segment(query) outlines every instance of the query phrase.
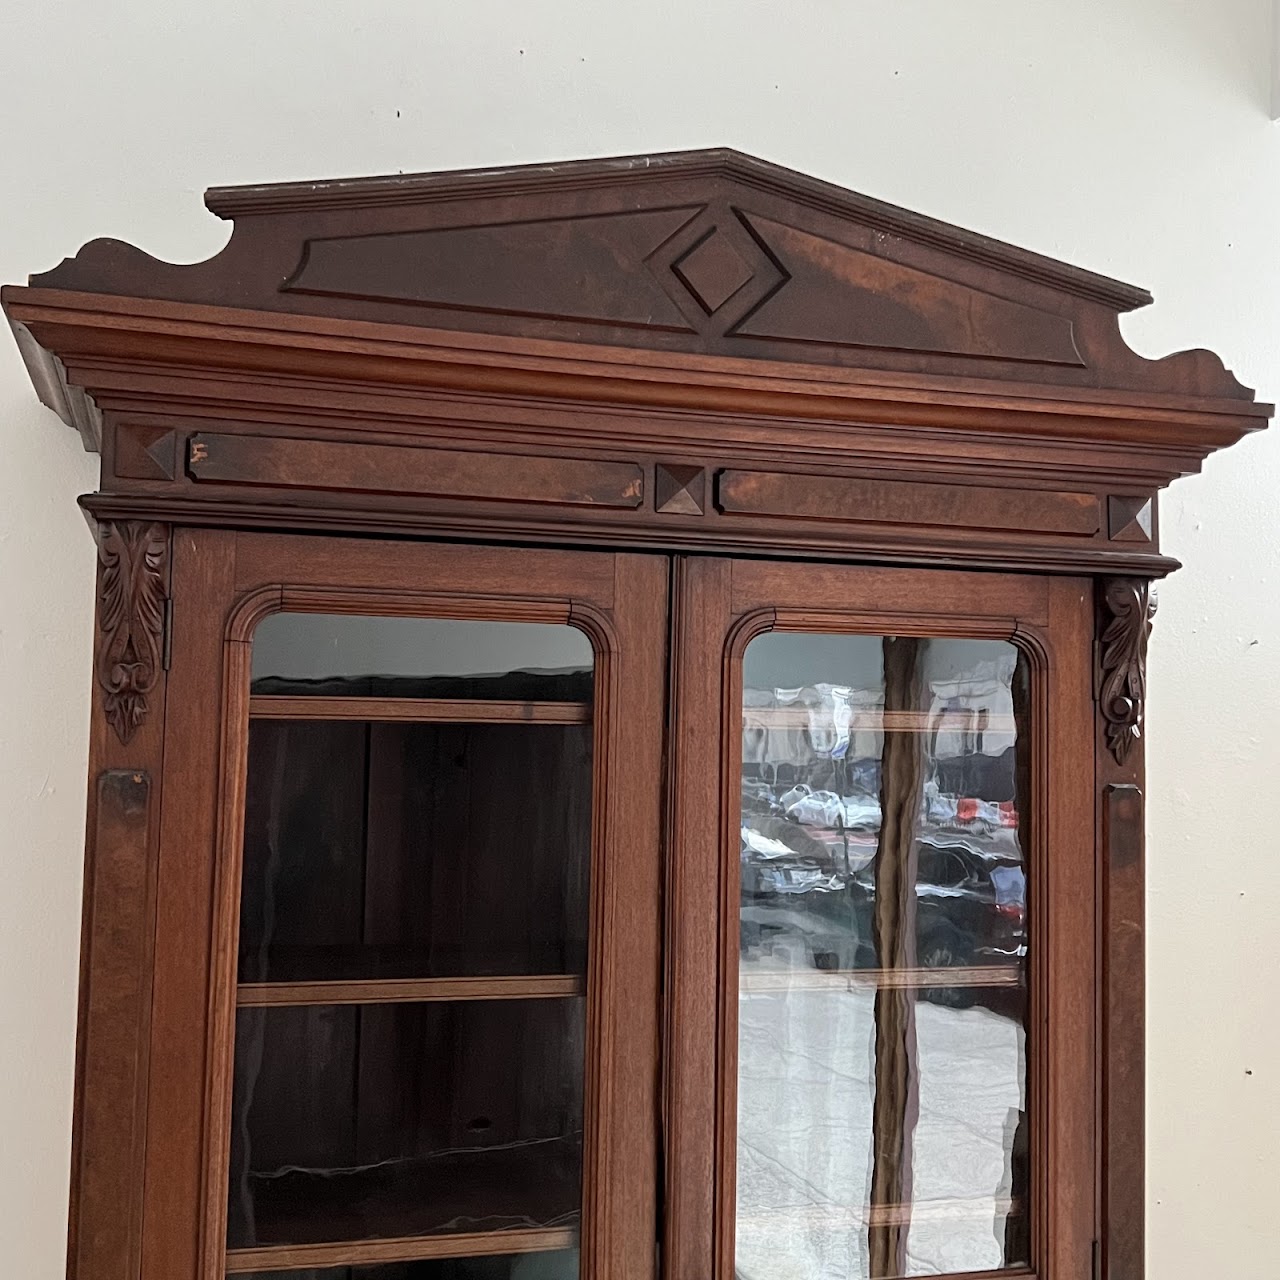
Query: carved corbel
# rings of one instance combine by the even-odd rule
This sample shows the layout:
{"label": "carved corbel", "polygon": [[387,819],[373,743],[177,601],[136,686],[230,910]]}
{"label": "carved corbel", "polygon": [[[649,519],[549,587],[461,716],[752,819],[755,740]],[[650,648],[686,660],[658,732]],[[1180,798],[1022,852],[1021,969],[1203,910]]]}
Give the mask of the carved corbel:
{"label": "carved corbel", "polygon": [[1147,646],[1156,604],[1149,582],[1144,579],[1115,578],[1103,580],[1100,593],[1099,667],[1100,671],[1099,707],[1105,726],[1108,746],[1117,762],[1123,765],[1131,748],[1141,737],[1145,711]]}
{"label": "carved corbel", "polygon": [[105,716],[122,744],[127,744],[147,717],[148,698],[158,682],[162,668],[169,543],[167,525],[140,521],[102,522],[98,527],[99,562],[98,643],[95,667],[98,680],[105,694]]}

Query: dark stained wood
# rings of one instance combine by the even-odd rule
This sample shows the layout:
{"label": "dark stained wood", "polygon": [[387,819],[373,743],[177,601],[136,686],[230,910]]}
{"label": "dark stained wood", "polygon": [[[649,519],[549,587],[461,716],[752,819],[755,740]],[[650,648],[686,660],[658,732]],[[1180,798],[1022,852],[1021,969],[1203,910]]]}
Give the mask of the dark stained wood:
{"label": "dark stained wood", "polygon": [[[1138,291],[727,151],[218,193],[214,205],[239,221],[229,247],[209,263],[169,267],[116,242],[96,242],[27,289],[7,288],[3,301],[40,394],[104,453],[104,493],[93,502],[98,517],[455,537],[502,537],[680,550],[827,556],[1157,576],[1174,567],[1158,550],[1155,491],[1268,416],[1208,352],[1141,360],[1120,339],[1116,315],[1150,300]],[[726,519],[704,499],[705,475],[747,469],[795,493],[764,519]],[[890,509],[882,522],[844,512],[854,528],[833,529],[831,485]],[[913,493],[932,498],[909,533],[900,513]],[[802,478],[818,455],[828,469],[810,494]],[[946,487],[974,491],[943,515]]]}
{"label": "dark stained wood", "polygon": [[1144,1083],[1145,971],[1143,932],[1145,915],[1144,880],[1144,807],[1142,790],[1132,783],[1108,782],[1102,789],[1102,860],[1104,895],[1102,934],[1103,974],[1102,1010],[1104,1041],[1102,1117],[1104,1129],[1103,1252],[1104,1276],[1116,1280],[1142,1275],[1144,1240],[1144,1169],[1143,1146],[1145,1091]]}
{"label": "dark stained wood", "polygon": [[1098,579],[1095,584],[1097,612],[1096,729],[1097,880],[1100,903],[1097,944],[1102,976],[1098,1000],[1100,1046],[1098,1080],[1101,1133],[1100,1184],[1100,1274],[1103,1280],[1141,1280],[1145,1250],[1145,954],[1145,739],[1141,733],[1145,708],[1147,643],[1151,632],[1154,601],[1147,581]]}
{"label": "dark stained wood", "polygon": [[[73,1220],[71,1265],[98,1268],[98,1274],[124,1276],[137,1267],[141,1238],[140,1181],[145,1140],[145,1116],[139,1104],[145,1098],[152,959],[150,941],[155,891],[151,778],[145,771],[114,769],[100,773],[92,805],[90,882],[86,885],[85,960],[87,974],[79,1051],[82,1106],[76,1137],[77,1153],[81,1161]],[[121,1198],[120,1188],[129,1186],[135,1194]]]}
{"label": "dark stained wood", "polygon": [[1146,650],[1154,608],[1148,582],[1140,580],[1113,579],[1105,582],[1102,597],[1105,618],[1100,637],[1100,676],[1099,709],[1107,724],[1108,745],[1118,765],[1123,765],[1133,745],[1141,739],[1146,696]]}
{"label": "dark stained wood", "polygon": [[872,968],[819,970],[803,973],[787,972],[777,975],[755,974],[739,979],[740,991],[876,988],[925,989],[930,988],[983,988],[1016,987],[1021,983],[1021,971],[1017,966],[986,965],[982,966],[939,968],[912,967],[892,969]]}
{"label": "dark stained wood", "polygon": [[[872,1219],[868,1236],[868,1270],[872,1280],[908,1274],[907,1247],[913,1191],[913,1145],[919,1102],[914,990],[900,986],[878,986],[875,993],[872,1122],[872,1162],[869,1208]],[[916,967],[916,885],[918,877],[920,802],[924,781],[925,745],[919,735],[887,731],[882,749],[880,794],[881,820],[874,865],[873,942],[879,966],[891,970]],[[924,693],[919,637],[885,637],[882,641],[885,714],[919,711]],[[886,1217],[882,1211],[890,1206],[902,1206],[902,1212]]]}
{"label": "dark stained wood", "polygon": [[463,977],[416,979],[387,979],[360,981],[336,981],[240,983],[237,988],[238,1007],[321,1005],[559,998],[582,995],[585,991],[585,980],[575,975],[531,975],[503,977]]}
{"label": "dark stained wood", "polygon": [[1191,401],[1166,394],[1032,388],[992,379],[772,364],[766,376],[759,361],[655,354],[575,343],[521,345],[521,339],[474,337],[417,328],[353,324],[341,339],[314,319],[244,311],[218,316],[186,304],[10,290],[6,297],[12,320],[57,351],[55,373],[74,382],[56,403],[78,407],[90,385],[95,417],[84,429],[104,438],[104,493],[91,501],[100,518],[162,517],[176,521],[377,532],[562,540],[764,553],[781,546],[799,553],[928,563],[944,556],[994,568],[1160,574],[1172,567],[1155,542],[1024,529],[926,525],[918,530],[781,517],[743,522],[713,509],[673,511],[646,497],[641,506],[563,505],[501,497],[434,496],[430,479],[421,490],[385,493],[197,481],[185,472],[170,480],[138,478],[135,441],[115,448],[116,422],[136,433],[143,402],[149,406],[148,426],[176,432],[185,455],[192,435],[218,434],[351,447],[456,449],[460,423],[480,450],[553,462],[648,468],[675,464],[710,471],[752,464],[811,474],[816,452],[834,475],[911,484],[1040,487],[1071,485],[1070,492],[1150,498],[1172,478],[1197,470],[1206,452],[1257,426],[1269,410],[1237,399]]}
{"label": "dark stained wood", "polygon": [[169,530],[162,524],[127,521],[119,523],[105,522],[99,527],[100,591],[97,677],[105,692],[105,714],[121,743],[127,745],[149,712],[148,699],[159,679],[163,662],[165,607],[168,585]]}
{"label": "dark stained wood", "polygon": [[[146,696],[149,711],[125,745],[117,731],[119,704],[108,684],[94,680],[90,734],[90,767],[81,949],[75,1108],[72,1136],[68,1273],[89,1280],[135,1280],[144,1248],[144,1174],[148,1129],[148,1095],[152,1050],[152,1004],[161,803],[164,792],[163,743],[167,673],[160,667]],[[107,566],[99,550],[96,633],[99,649],[116,628],[105,625]],[[142,529],[117,529],[112,536],[131,545],[146,544],[154,534],[149,523]]]}
{"label": "dark stained wood", "polygon": [[902,523],[916,525],[960,525],[989,529],[1014,529],[1088,536],[1098,532],[1100,519],[1099,502],[1094,494],[890,482],[882,480],[846,480],[817,475],[775,474],[725,470],[717,478],[717,506],[727,514],[758,516],[763,515],[865,523]]}
{"label": "dark stained wood", "polygon": [[228,1251],[226,1274],[235,1275],[270,1269],[273,1274],[308,1268],[324,1268],[351,1265],[371,1265],[432,1258],[457,1258],[550,1251],[573,1247],[579,1235],[574,1228],[533,1228],[498,1232],[457,1233],[446,1236],[418,1237],[296,1246],[272,1246]]}
{"label": "dark stained wood", "polygon": [[[1091,945],[1097,918],[1092,839],[1093,762],[1087,745],[1093,722],[1090,640],[1092,625],[1091,585],[1087,580],[1063,578],[1050,584],[1048,622],[1041,626],[1019,623],[1016,640],[1034,661],[1029,713],[1033,731],[1032,776],[1032,838],[1038,854],[1029,873],[1044,886],[1040,899],[1030,890],[1032,941],[1032,1027],[1047,1028],[1047,1051],[1035,1056],[1032,1071],[1032,1259],[1041,1274],[1088,1278],[1097,1229],[1095,1187],[1098,1140],[1096,1122],[1096,998],[1098,975]],[[1048,1193],[1036,1196],[1037,1185]]]}
{"label": "dark stained wood", "polygon": [[480,498],[560,505],[636,507],[642,502],[643,476],[638,466],[631,464],[369,445],[199,433],[189,438],[187,467],[194,480],[295,489],[331,489],[351,493],[407,493],[455,498]]}
{"label": "dark stained wood", "polygon": [[477,331],[783,360],[798,346],[810,362],[969,373],[975,369],[1011,380],[1161,388],[1180,393],[1239,396],[1242,390],[1208,353],[1188,353],[1159,363],[1140,360],[1121,341],[1115,316],[1151,301],[1146,293],[730,151],[707,151],[475,172],[220,190],[208,198],[214,211],[238,221],[231,244],[209,263],[171,267],[117,242],[98,241],[36,280],[43,288],[145,296],[234,307]]}
{"label": "dark stained wood", "polygon": [[[227,1257],[228,1183],[249,1111],[232,1112],[236,1020],[293,1019],[281,1034],[352,1108],[343,1133],[366,1155],[380,1135],[457,1131],[510,1061],[496,1022],[450,1059],[453,1086],[426,1100],[388,1053],[398,1019],[533,1000],[545,1017],[587,1006],[581,1237],[584,1278],[651,1280],[688,1280],[733,1276],[737,1021],[737,760],[743,647],[764,629],[1011,638],[1034,668],[1013,719],[1032,749],[1017,808],[1032,837],[1028,1109],[1012,1141],[1032,1194],[1011,1200],[1005,1247],[1035,1264],[1003,1275],[1087,1280],[1096,1246],[1100,1280],[1141,1280],[1143,1252],[1143,714],[1149,581],[1177,567],[1159,548],[1158,491],[1271,416],[1208,351],[1143,360],[1120,337],[1118,315],[1152,301],[1147,293],[727,150],[440,174],[213,190],[208,207],[237,222],[226,249],[206,263],[170,266],[116,241],[98,241],[1,299],[38,395],[102,455],[102,489],[82,501],[96,522],[100,560],[69,1251],[71,1280],[220,1280],[225,1274],[568,1248],[578,1226],[256,1246]],[[589,739],[593,787],[588,978],[577,963],[499,964],[467,986],[442,951],[397,933],[406,917],[449,932],[430,895],[478,896],[408,870],[426,812],[395,801],[404,780],[482,745],[514,778],[522,751],[553,757]],[[569,624],[587,631],[597,652],[595,705],[249,696],[250,648],[256,623],[280,608]],[[241,883],[289,833],[270,795],[315,818],[332,849],[360,848],[343,877],[290,899],[291,918],[327,921],[320,943],[280,916],[279,982],[241,982]],[[887,970],[816,973],[822,985],[873,982],[884,1004],[905,1004],[935,978],[906,962]],[[886,1179],[873,1215],[889,1271],[910,1206]],[[305,1091],[277,1141],[320,1138],[334,1100]],[[532,858],[528,914],[555,923],[557,896]],[[460,911],[449,926],[492,951],[495,933],[520,933],[498,912],[486,933]],[[370,1026],[321,1050],[323,1020],[353,1016],[360,1000]],[[251,714],[257,766],[275,770],[276,792],[246,789]],[[277,1062],[263,1092],[283,1108],[300,1090]],[[1007,974],[980,965],[950,983],[1002,990]],[[890,710],[879,725],[907,745],[919,717]],[[285,776],[289,751],[332,786]],[[468,801],[446,837],[481,819]]]}
{"label": "dark stained wood", "polygon": [[265,719],[306,719],[422,723],[585,724],[591,722],[591,707],[587,703],[539,701],[511,702],[471,699],[437,699],[315,696],[254,695],[250,702],[250,716]]}
{"label": "dark stained wood", "polygon": [[671,1280],[705,1280],[714,1273],[720,1223],[716,1205],[732,1183],[734,1153],[719,1145],[727,1103],[719,1082],[736,1061],[735,1024],[721,1021],[721,1008],[736,1005],[736,963],[725,967],[720,923],[726,910],[724,895],[737,891],[726,866],[730,832],[738,829],[737,780],[724,768],[725,732],[741,714],[726,700],[723,638],[730,624],[731,563],[691,558],[676,561],[672,600],[670,681],[667,701],[668,731],[664,950],[665,986],[662,1132],[664,1157],[663,1274]]}
{"label": "dark stained wood", "polygon": [[[582,1235],[584,1255],[602,1272],[647,1280],[652,1275],[657,1157],[653,1133],[657,1061],[659,852],[661,721],[622,713],[619,708],[652,705],[662,697],[665,565],[660,559],[464,547],[362,543],[249,535],[237,540],[237,588],[222,597],[231,658],[228,685],[240,691],[228,710],[226,778],[244,778],[244,729],[249,719],[247,642],[261,613],[278,606],[370,614],[387,613],[571,623],[588,631],[596,649],[596,697],[590,709],[572,703],[572,722],[374,723],[368,777],[390,782],[395,761],[420,774],[423,764],[394,745],[405,734],[503,734],[512,744],[531,743],[533,735],[591,734],[596,796],[591,862],[591,952],[586,989],[588,1002]],[[211,1280],[222,1260],[215,1247],[225,1231],[232,1019],[237,993],[234,946],[243,802],[234,788],[223,797],[213,1034],[210,1042],[213,1116],[206,1142],[206,1251],[202,1280]],[[373,1012],[451,1006],[378,1001],[392,989],[351,981],[342,997],[374,996],[362,1015],[360,1070],[363,1131],[388,1122],[377,1111],[378,1098],[405,1097],[403,1083],[379,1087],[381,1033],[370,1023]],[[392,850],[403,833],[421,839],[422,821],[374,797],[366,831],[370,849]],[[455,1107],[492,1108],[492,1100],[467,1102],[467,1089],[481,1089],[504,1051],[501,1043],[477,1042],[478,1059],[456,1063]],[[372,877],[364,888],[366,921],[414,908],[416,890]],[[263,727],[349,729],[359,722],[260,720]],[[551,981],[577,991],[582,980],[567,974]],[[324,994],[312,987],[303,993],[308,1003]],[[524,775],[509,768],[508,788]],[[562,1001],[537,999],[544,1010]],[[398,1121],[392,1132],[413,1133]],[[451,1007],[480,1007],[465,1000]]]}
{"label": "dark stained wood", "polygon": [[[737,1041],[738,886],[736,877],[737,781],[734,762],[740,757],[741,655],[751,637],[765,630],[854,632],[875,635],[983,636],[1012,639],[1032,662],[1030,801],[1020,806],[1031,834],[1031,1002],[1028,1068],[1032,1260],[1038,1273],[1087,1280],[1093,1253],[1095,1140],[1094,967],[1091,949],[1079,941],[1093,937],[1095,907],[1091,835],[1093,780],[1090,644],[1093,605],[1088,580],[804,566],[802,574],[786,563],[696,561],[685,607],[700,611],[683,647],[677,643],[677,672],[699,672],[693,693],[677,683],[677,741],[690,743],[689,759],[714,748],[719,762],[715,781],[703,763],[676,765],[675,795],[701,796],[715,786],[721,818],[715,836],[720,852],[716,919],[706,906],[683,924],[682,965],[705,948],[718,952],[720,1053],[716,1073],[714,1274],[727,1280],[733,1275]],[[702,806],[673,828],[673,865],[711,877],[706,848],[713,836]],[[694,1165],[700,1109],[693,1101],[676,1112],[686,1176],[679,1181],[682,1200],[709,1185]],[[678,1080],[703,1059],[702,1041],[690,1024],[671,1039],[679,1047],[669,1070]],[[716,614],[702,613],[717,596],[705,585],[719,564],[726,577]],[[695,667],[714,655],[725,662],[723,683]],[[697,1009],[698,996],[690,991],[676,1008]],[[881,1225],[890,1228],[900,1219],[889,1213]],[[693,893],[678,879],[676,892]],[[723,699],[718,717],[710,706]]]}
{"label": "dark stained wood", "polygon": [[[173,609],[173,650],[164,727],[164,801],[160,828],[153,982],[142,1279],[212,1277],[204,1240],[203,1199],[210,1174],[204,1142],[207,1115],[219,1088],[208,1068],[211,957],[222,944],[213,922],[214,869],[222,804],[235,795],[239,776],[225,773],[219,731],[223,712],[223,634],[234,569],[235,536],[228,532],[179,530],[173,534],[173,580],[181,585],[182,602]],[[88,1270],[82,1280],[97,1280]]]}

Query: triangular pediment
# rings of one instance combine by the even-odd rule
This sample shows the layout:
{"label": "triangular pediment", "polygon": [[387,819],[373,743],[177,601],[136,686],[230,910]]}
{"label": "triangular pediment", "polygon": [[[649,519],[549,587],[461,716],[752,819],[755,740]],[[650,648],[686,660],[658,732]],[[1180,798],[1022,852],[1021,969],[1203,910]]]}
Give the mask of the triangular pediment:
{"label": "triangular pediment", "polygon": [[608,346],[922,374],[1215,395],[1242,393],[1214,356],[1197,352],[1154,363],[1136,357],[1119,337],[1117,315],[1151,301],[1145,292],[727,150],[404,177],[214,189],[206,199],[212,211],[237,223],[230,245],[208,263],[171,267],[117,242],[99,241],[31,283],[39,286]]}

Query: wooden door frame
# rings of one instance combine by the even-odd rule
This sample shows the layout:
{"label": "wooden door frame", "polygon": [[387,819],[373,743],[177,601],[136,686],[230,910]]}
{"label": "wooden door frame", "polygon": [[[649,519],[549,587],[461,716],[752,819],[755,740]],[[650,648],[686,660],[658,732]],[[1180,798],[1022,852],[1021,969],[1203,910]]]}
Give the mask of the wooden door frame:
{"label": "wooden door frame", "polygon": [[177,530],[175,536],[176,645],[168,681],[176,696],[165,722],[168,797],[159,844],[156,987],[151,1032],[156,1051],[151,1078],[146,1155],[144,1280],[171,1280],[176,1275],[222,1280],[224,1265],[239,898],[251,643],[255,625],[275,611],[456,617],[566,624],[586,632],[595,654],[591,908],[583,1177],[583,1271],[587,1275],[653,1280],[658,1207],[656,1142],[660,921],[661,719],[630,710],[647,704],[659,710],[664,694],[667,561],[656,556]]}
{"label": "wooden door frame", "polygon": [[[733,1279],[736,1113],[737,829],[742,655],[751,638],[770,630],[978,637],[1011,640],[1033,662],[1032,825],[1037,832],[1030,869],[1032,904],[1040,882],[1048,886],[1032,928],[1030,1029],[1048,1028],[1031,1041],[1028,1062],[1033,1161],[1032,1268],[998,1273],[1050,1280],[1088,1280],[1097,1232],[1096,945],[1091,667],[1092,584],[1089,580],[949,571],[847,567],[738,560],[686,559],[677,562],[674,584],[668,887],[667,964],[665,1138],[667,1215],[664,1248],[669,1280]],[[843,610],[824,603],[834,598],[851,601]]]}

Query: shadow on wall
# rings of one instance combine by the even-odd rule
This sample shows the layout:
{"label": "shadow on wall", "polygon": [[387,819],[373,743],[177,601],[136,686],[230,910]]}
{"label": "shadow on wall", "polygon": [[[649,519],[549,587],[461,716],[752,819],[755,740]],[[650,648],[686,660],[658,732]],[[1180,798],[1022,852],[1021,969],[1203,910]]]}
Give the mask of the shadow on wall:
{"label": "shadow on wall", "polygon": [[[1273,119],[1273,81],[1276,56],[1275,26],[1280,20],[1280,0],[1214,0],[1209,5],[1200,0],[1148,0],[1128,7],[1127,20],[1141,27],[1141,40],[1174,55],[1187,67],[1189,84],[1194,70],[1240,98],[1269,119]],[[1134,67],[1135,87],[1140,92],[1142,67]]]}

